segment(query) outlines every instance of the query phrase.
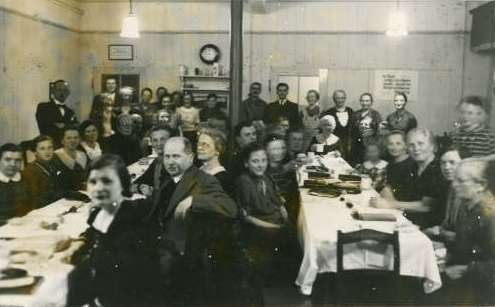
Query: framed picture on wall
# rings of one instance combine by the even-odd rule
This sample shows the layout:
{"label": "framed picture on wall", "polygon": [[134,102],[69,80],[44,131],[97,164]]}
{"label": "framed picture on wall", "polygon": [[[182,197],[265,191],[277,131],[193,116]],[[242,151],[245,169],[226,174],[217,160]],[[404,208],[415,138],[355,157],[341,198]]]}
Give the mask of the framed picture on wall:
{"label": "framed picture on wall", "polygon": [[119,60],[132,61],[134,57],[134,50],[133,45],[108,45],[108,60]]}

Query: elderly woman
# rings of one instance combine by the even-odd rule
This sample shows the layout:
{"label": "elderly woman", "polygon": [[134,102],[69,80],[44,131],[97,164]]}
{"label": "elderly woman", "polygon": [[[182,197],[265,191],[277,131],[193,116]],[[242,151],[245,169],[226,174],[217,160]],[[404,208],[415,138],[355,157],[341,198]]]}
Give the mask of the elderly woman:
{"label": "elderly woman", "polygon": [[382,195],[396,207],[404,211],[405,215],[414,223],[423,228],[435,225],[441,222],[444,216],[439,203],[446,193],[448,185],[441,175],[439,162],[435,156],[436,145],[433,134],[429,130],[422,128],[415,128],[408,133],[407,138],[407,147],[410,156],[415,163],[409,174],[413,178],[412,190],[407,193],[411,198],[406,201],[399,201],[394,197],[394,193],[386,187],[382,191]]}
{"label": "elderly woman", "polygon": [[396,111],[388,115],[386,119],[388,127],[391,131],[396,130],[400,130],[405,133],[407,133],[412,129],[417,127],[417,121],[415,116],[411,113],[405,109],[408,99],[407,95],[402,92],[397,92],[394,97],[394,104]]}
{"label": "elderly woman", "polygon": [[197,148],[197,159],[203,163],[200,169],[207,173],[216,177],[227,194],[232,195],[233,189],[233,183],[226,170],[220,163],[219,158],[224,152],[226,147],[226,136],[219,130],[212,128],[204,128],[200,130]]}
{"label": "elderly woman", "polygon": [[76,191],[84,189],[85,185],[86,170],[88,159],[86,154],[78,149],[80,145],[80,137],[79,130],[75,127],[68,126],[64,129],[62,141],[61,142],[63,147],[55,151],[54,164],[55,168],[60,172],[59,176],[62,189],[65,191],[71,190]]}
{"label": "elderly woman", "polygon": [[142,305],[153,306],[158,305],[158,290],[160,283],[157,275],[159,270],[157,253],[149,239],[156,236],[150,234],[150,228],[142,222],[149,210],[146,200],[127,200],[126,197],[130,196],[130,176],[123,161],[118,156],[110,155],[104,155],[89,166],[88,191],[94,209],[90,213],[88,220],[89,227],[84,234],[85,244],[75,257],[77,263],[75,269],[69,274],[69,288],[66,306],[80,306],[88,304],[92,306],[133,306]]}
{"label": "elderly woman", "polygon": [[98,158],[102,155],[102,150],[100,145],[98,141],[98,130],[96,126],[92,121],[86,120],[79,126],[80,134],[82,139],[81,143],[81,147],[87,156],[90,161],[96,160]]}
{"label": "elderly woman", "polygon": [[444,291],[451,303],[480,304],[491,304],[495,303],[495,217],[495,199],[494,195],[495,189],[495,161],[488,162],[468,159],[460,163],[456,170],[453,185],[457,197],[461,198],[461,204],[454,227],[455,237],[452,243],[447,244],[448,260],[445,271],[448,278],[445,280]]}
{"label": "elderly woman", "polygon": [[300,115],[303,127],[304,127],[304,140],[305,148],[307,148],[309,144],[312,139],[318,132],[319,121],[321,110],[318,102],[320,98],[320,94],[315,90],[309,90],[306,96],[306,100],[308,104],[304,109],[300,111]]}
{"label": "elderly woman", "polygon": [[336,121],[334,116],[330,115],[324,115],[319,121],[319,125],[320,133],[315,136],[311,141],[308,151],[312,151],[322,155],[324,155],[330,152],[338,152],[342,150],[340,138],[333,133],[335,129],[336,125]]}
{"label": "elderly woman", "polygon": [[373,97],[371,93],[362,93],[360,99],[361,109],[353,113],[351,121],[352,129],[352,136],[354,143],[352,147],[352,164],[363,163],[365,147],[370,143],[377,141],[379,125],[382,121],[382,118],[379,112],[375,110],[371,107],[373,103]]}
{"label": "elderly woman", "polygon": [[122,114],[117,117],[116,134],[112,135],[108,142],[108,153],[112,153],[121,156],[125,163],[129,165],[139,160],[142,156],[141,147],[140,149],[139,139],[135,132],[135,123],[131,115]]}

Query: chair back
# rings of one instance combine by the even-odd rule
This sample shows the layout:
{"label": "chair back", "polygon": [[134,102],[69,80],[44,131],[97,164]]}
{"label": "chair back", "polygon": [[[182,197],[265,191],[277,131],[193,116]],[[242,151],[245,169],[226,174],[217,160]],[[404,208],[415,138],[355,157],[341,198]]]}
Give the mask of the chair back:
{"label": "chair back", "polygon": [[401,274],[400,273],[400,255],[398,235],[397,231],[391,234],[377,231],[370,229],[362,229],[357,231],[345,233],[340,230],[338,231],[337,242],[337,273],[344,271],[343,262],[343,247],[347,244],[356,243],[369,240],[393,246],[393,258],[394,268],[393,272],[397,275]]}

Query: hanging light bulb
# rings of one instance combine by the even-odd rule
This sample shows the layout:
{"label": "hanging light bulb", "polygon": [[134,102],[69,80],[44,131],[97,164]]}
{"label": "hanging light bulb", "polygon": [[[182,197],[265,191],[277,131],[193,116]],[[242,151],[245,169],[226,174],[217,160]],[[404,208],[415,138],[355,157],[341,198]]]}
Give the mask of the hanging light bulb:
{"label": "hanging light bulb", "polygon": [[408,31],[406,25],[406,19],[404,13],[400,11],[400,4],[397,0],[396,11],[391,15],[390,20],[389,28],[386,32],[386,36],[406,36],[408,35]]}
{"label": "hanging light bulb", "polygon": [[129,14],[124,18],[122,25],[122,29],[120,35],[120,37],[131,38],[139,38],[139,32],[138,21],[137,16],[133,13],[132,6],[132,0],[129,0],[130,8]]}

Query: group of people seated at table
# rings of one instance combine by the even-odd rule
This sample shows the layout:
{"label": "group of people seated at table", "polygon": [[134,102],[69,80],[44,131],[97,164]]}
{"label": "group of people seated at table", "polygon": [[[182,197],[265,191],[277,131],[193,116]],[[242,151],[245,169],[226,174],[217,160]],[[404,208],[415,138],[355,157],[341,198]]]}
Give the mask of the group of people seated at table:
{"label": "group of people seated at table", "polygon": [[[445,291],[468,293],[474,302],[492,299],[495,279],[495,161],[495,134],[487,127],[485,107],[481,98],[473,96],[463,98],[458,105],[459,125],[440,141],[429,129],[419,126],[416,117],[406,109],[408,95],[397,92],[393,101],[396,110],[384,119],[373,107],[372,93],[363,93],[359,99],[362,108],[354,111],[346,105],[346,92],[340,88],[333,93],[334,107],[320,111],[318,91],[312,90],[307,93],[307,106],[301,107],[287,99],[289,86],[283,82],[277,85],[277,100],[268,104],[260,98],[261,83],[251,84],[248,98],[240,104],[241,120],[231,131],[229,118],[218,105],[216,94],[209,94],[203,109],[198,109],[191,92],[169,94],[163,86],[157,89],[155,102],[151,88],[142,89],[140,102],[134,102],[132,89],[124,88],[117,94],[116,79],[107,79],[105,92],[95,97],[89,119],[80,123],[65,102],[70,93],[69,84],[61,79],[54,83],[50,101],[38,104],[36,116],[41,134],[29,143],[29,149],[10,143],[0,146],[0,217],[4,222],[62,198],[90,201],[93,206],[84,237],[86,244],[72,259],[76,269],[69,275],[67,305],[126,306],[178,303],[189,304],[222,298],[224,304],[261,304],[263,282],[278,254],[296,258],[300,257],[295,232],[301,200],[297,171],[308,161],[308,152],[344,159],[361,174],[370,176],[374,187],[382,196],[369,201],[373,207],[398,209],[433,239],[444,241],[448,249]],[[126,167],[152,154],[154,159],[143,175],[130,174]],[[130,200],[131,194],[140,194],[142,198]]]}

